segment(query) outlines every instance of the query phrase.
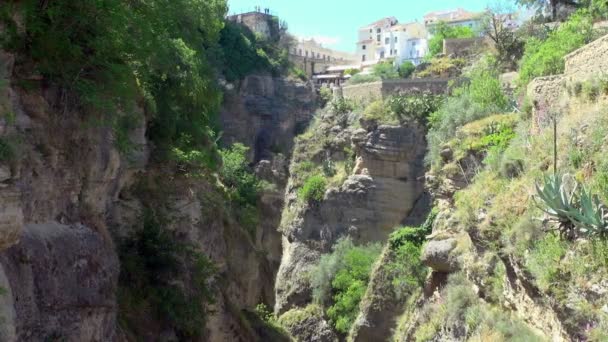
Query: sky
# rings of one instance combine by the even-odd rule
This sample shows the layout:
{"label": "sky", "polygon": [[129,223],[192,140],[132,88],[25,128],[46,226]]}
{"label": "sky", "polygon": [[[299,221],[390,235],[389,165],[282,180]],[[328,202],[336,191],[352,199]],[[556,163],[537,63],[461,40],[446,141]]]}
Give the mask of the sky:
{"label": "sky", "polygon": [[[354,0],[228,0],[230,14],[252,11],[256,5],[263,9],[268,7],[273,14],[277,15],[288,24],[289,32],[299,37],[306,38],[313,38],[327,47],[344,51],[354,52],[358,28],[388,16],[394,16],[402,23],[418,20],[422,21],[423,15],[431,11],[457,8],[461,7],[471,11],[480,11],[497,0]],[[514,0],[504,0],[509,3]]]}

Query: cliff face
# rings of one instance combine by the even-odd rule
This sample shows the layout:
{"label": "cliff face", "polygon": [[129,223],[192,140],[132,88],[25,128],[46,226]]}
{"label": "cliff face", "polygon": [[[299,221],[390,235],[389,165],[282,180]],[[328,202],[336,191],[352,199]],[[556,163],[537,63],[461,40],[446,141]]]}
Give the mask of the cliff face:
{"label": "cliff face", "polygon": [[[279,223],[287,172],[286,162],[298,125],[306,125],[314,107],[314,96],[310,88],[282,78],[251,76],[238,85],[228,87],[222,111],[225,143],[241,142],[250,147],[258,176],[275,185],[261,195],[258,205],[261,218],[253,234],[236,222],[212,178],[195,180],[168,173],[164,166],[148,163],[152,149],[146,135],[146,113],[136,104],[137,125],[128,134],[134,150],[126,156],[116,149],[113,131],[107,124],[96,122],[92,113],[66,106],[64,93],[48,84],[17,56],[0,51],[1,84],[0,91],[0,139],[10,144],[15,153],[0,160],[0,285],[4,293],[2,300],[0,339],[4,341],[59,339],[70,341],[110,341],[126,339],[128,335],[118,324],[119,307],[117,296],[120,267],[118,251],[121,240],[142,227],[141,219],[148,204],[159,204],[158,208],[167,218],[166,228],[181,240],[192,244],[215,264],[218,270],[212,286],[215,299],[204,338],[213,341],[251,341],[261,338],[244,318],[241,310],[254,308],[259,303],[274,304],[274,279],[281,257],[281,240],[276,228]],[[143,184],[155,183],[164,192],[159,199],[144,195],[137,189]],[[149,322],[148,337],[173,336],[166,328]]]}
{"label": "cliff face", "polygon": [[[309,273],[318,262],[321,255],[330,252],[332,247],[339,238],[349,236],[360,245],[369,242],[384,242],[396,226],[423,219],[428,205],[424,187],[424,174],[423,159],[426,147],[423,129],[414,122],[400,126],[384,126],[371,122],[361,121],[363,128],[359,128],[359,117],[354,114],[335,114],[328,111],[319,114],[313,126],[297,141],[291,166],[291,177],[286,194],[286,206],[281,225],[283,236],[283,256],[276,282],[276,300],[275,311],[279,314],[292,310],[285,315],[293,316],[297,310],[303,310],[312,300]],[[321,201],[304,203],[297,193],[302,181],[298,171],[310,162],[320,165],[335,165],[336,170],[344,166],[343,179],[336,181],[332,179]],[[298,338],[302,339],[312,327],[302,327],[292,326],[290,331],[300,331]]]}

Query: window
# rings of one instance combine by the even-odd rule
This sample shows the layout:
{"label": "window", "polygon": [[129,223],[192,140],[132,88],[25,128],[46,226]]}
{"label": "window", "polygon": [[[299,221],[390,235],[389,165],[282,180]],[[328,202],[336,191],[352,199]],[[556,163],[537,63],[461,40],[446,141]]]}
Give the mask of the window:
{"label": "window", "polygon": [[302,55],[302,49],[299,49],[299,53],[298,53],[301,57]]}
{"label": "window", "polygon": [[398,37],[394,37],[394,42],[397,43],[398,41]]}
{"label": "window", "polygon": [[395,56],[396,55],[398,55],[398,51],[396,48],[394,51]]}
{"label": "window", "polygon": [[378,34],[377,37],[377,42],[381,42],[381,35]]}
{"label": "window", "polygon": [[381,33],[381,28],[377,28],[377,33]]}
{"label": "window", "polygon": [[317,53],[317,59],[320,59],[320,53]]}
{"label": "window", "polygon": [[365,62],[366,60],[366,55],[362,55],[362,62]]}
{"label": "window", "polygon": [[385,53],[383,50],[380,54],[380,59],[383,59],[385,57]]}
{"label": "window", "polygon": [[370,28],[369,31],[371,33],[373,33],[373,29]]}
{"label": "window", "polygon": [[309,56],[309,52],[307,51],[305,51],[305,56],[308,57]]}
{"label": "window", "polygon": [[385,44],[389,44],[390,43],[390,39],[391,38],[387,37],[385,39]]}
{"label": "window", "polygon": [[362,45],[362,50],[366,50],[366,45]]}

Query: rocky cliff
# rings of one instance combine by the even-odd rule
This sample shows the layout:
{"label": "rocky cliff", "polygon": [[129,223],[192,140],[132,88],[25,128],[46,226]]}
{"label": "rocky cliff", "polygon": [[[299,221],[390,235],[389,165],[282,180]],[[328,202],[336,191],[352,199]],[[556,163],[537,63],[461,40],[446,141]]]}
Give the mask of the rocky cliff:
{"label": "rocky cliff", "polygon": [[[423,159],[426,148],[423,128],[413,122],[397,126],[387,126],[363,120],[355,113],[338,113],[327,110],[318,114],[315,122],[308,132],[298,138],[290,168],[292,176],[287,187],[286,204],[281,226],[283,237],[283,255],[276,283],[276,299],[275,312],[292,316],[299,310],[303,310],[312,300],[309,273],[318,262],[321,255],[329,252],[339,238],[349,237],[359,244],[385,241],[394,228],[407,221],[414,222],[422,220],[428,207],[427,197],[424,190],[424,170]],[[298,193],[306,174],[316,167],[323,168],[330,175],[328,188],[320,202],[303,202]],[[297,340],[305,340],[304,336],[321,323],[305,321],[295,331]],[[332,340],[331,334],[319,340]]]}
{"label": "rocky cliff", "polygon": [[[242,315],[242,309],[252,309],[259,303],[274,304],[274,280],[281,257],[281,239],[276,229],[279,224],[287,172],[286,162],[298,127],[306,125],[314,108],[314,95],[309,87],[286,79],[252,75],[236,85],[228,85],[222,111],[225,143],[241,142],[250,147],[259,177],[275,185],[262,193],[258,205],[262,217],[252,234],[235,220],[213,178],[194,180],[175,174],[162,165],[148,161],[154,151],[147,137],[147,115],[142,106],[137,105],[137,125],[129,131],[129,140],[135,148],[126,156],[116,148],[114,131],[108,125],[96,123],[91,114],[78,107],[67,106],[64,101],[66,94],[30,70],[27,59],[0,51],[1,84],[0,95],[0,138],[4,148],[10,145],[10,153],[2,154],[0,161],[0,282],[3,293],[1,340],[6,341],[64,340],[69,341],[111,341],[134,337],[116,320],[124,307],[117,298],[120,268],[119,248],[124,239],[142,228],[142,218],[146,208],[153,205],[167,218],[166,229],[180,240],[192,245],[211,260],[218,270],[212,284],[215,300],[204,337],[212,341],[253,341],[261,336]],[[174,339],[174,335],[166,324],[155,324],[153,318],[140,317],[139,323],[148,329],[139,337]]]}

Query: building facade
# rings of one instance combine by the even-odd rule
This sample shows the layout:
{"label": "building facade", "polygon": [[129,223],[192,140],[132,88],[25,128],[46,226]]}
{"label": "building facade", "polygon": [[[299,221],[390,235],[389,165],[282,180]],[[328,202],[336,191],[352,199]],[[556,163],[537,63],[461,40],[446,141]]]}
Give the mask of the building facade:
{"label": "building facade", "polygon": [[255,11],[228,16],[227,19],[231,21],[242,25],[248,28],[254,33],[258,34],[268,39],[272,39],[277,38],[280,33],[281,29],[278,17],[273,15],[267,10],[265,12]]}
{"label": "building facade", "polygon": [[476,32],[481,29],[483,13],[474,12],[470,12],[460,8],[456,9],[430,12],[424,16],[424,23],[431,36],[432,36],[434,29],[440,22],[445,22],[448,26],[457,27],[467,27]]}
{"label": "building facade", "polygon": [[386,33],[390,31],[391,27],[397,25],[398,21],[395,17],[387,17],[361,28],[358,31],[358,39],[356,53],[358,61],[359,62],[363,63],[371,61],[378,60],[377,56],[386,56],[385,45]]}
{"label": "building facade", "polygon": [[292,63],[306,73],[309,77],[316,74],[325,73],[328,68],[332,66],[354,64],[356,58],[354,54],[335,50],[324,47],[313,39],[299,39],[295,45],[290,48],[289,56]]}
{"label": "building facade", "polygon": [[358,61],[364,65],[373,64],[378,62],[391,60],[399,64],[404,61],[408,60],[415,64],[419,64],[428,51],[427,37],[427,30],[423,24],[416,22],[401,24],[393,17],[381,19],[381,20],[359,29],[358,33],[357,54]]}

